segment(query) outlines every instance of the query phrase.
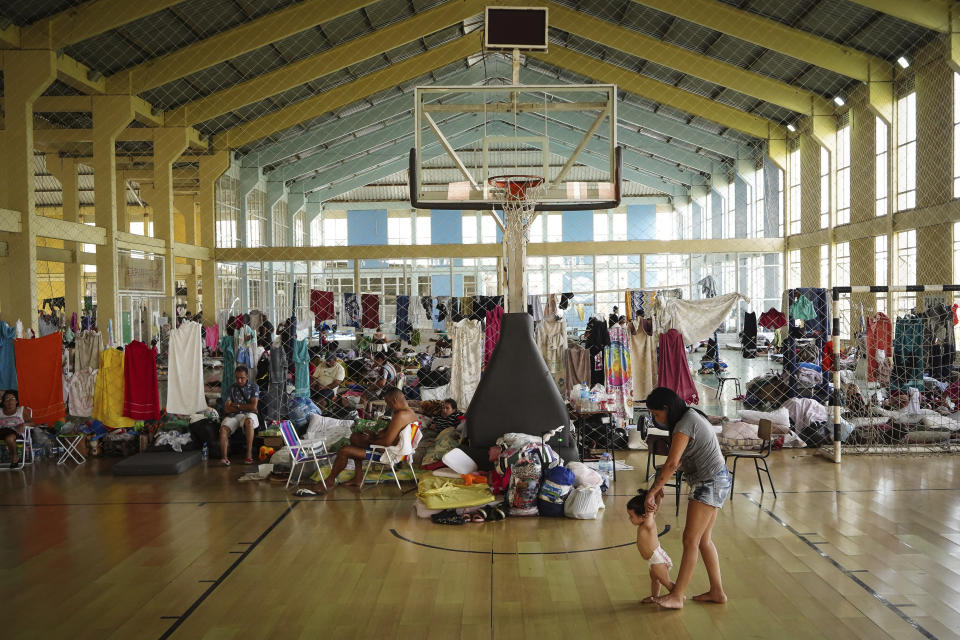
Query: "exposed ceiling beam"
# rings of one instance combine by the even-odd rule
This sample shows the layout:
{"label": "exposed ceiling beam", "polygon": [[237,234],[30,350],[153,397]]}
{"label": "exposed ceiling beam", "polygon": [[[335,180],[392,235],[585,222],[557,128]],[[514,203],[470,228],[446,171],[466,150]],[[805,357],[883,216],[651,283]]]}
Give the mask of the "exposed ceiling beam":
{"label": "exposed ceiling beam", "polygon": [[[89,142],[93,141],[93,129],[34,129],[34,142],[39,145],[60,145]],[[117,142],[140,141],[153,141],[158,129],[144,127],[140,128],[127,128],[117,136]],[[197,149],[207,149],[207,143],[195,129],[189,128],[188,133],[190,146]]]}
{"label": "exposed ceiling beam", "polygon": [[[412,93],[398,95],[351,114],[317,126],[295,137],[268,145],[251,152],[243,157],[242,166],[267,166],[312,150],[321,145],[343,137],[346,133],[359,131],[393,118],[404,113],[412,113],[414,97]],[[439,83],[453,85],[464,84],[471,85],[484,81],[484,69],[482,65],[475,65],[467,69],[438,78]]]}
{"label": "exposed ceiling beam", "polygon": [[238,148],[292,127],[328,112],[333,111],[362,98],[391,88],[473,54],[480,50],[480,36],[478,31],[400,62],[371,73],[321,94],[290,105],[276,111],[233,128],[222,134],[230,148]]}
{"label": "exposed ceiling beam", "polygon": [[122,26],[146,16],[163,10],[183,0],[157,0],[141,1],[119,0],[91,0],[21,28],[21,46],[28,48],[45,48],[57,50]]}
{"label": "exposed ceiling beam", "polygon": [[334,19],[373,3],[373,0],[305,0],[200,41],[118,73],[108,78],[108,87],[137,94],[186,76]]}
{"label": "exposed ceiling beam", "polygon": [[891,122],[893,101],[892,92],[893,68],[886,61],[863,52],[744,10],[738,9],[718,0],[631,0],[637,3],[780,53],[868,84],[869,88],[869,105],[877,115]]}
{"label": "exposed ceiling beam", "polygon": [[945,0],[850,0],[855,3],[876,11],[887,14],[902,20],[942,33],[950,33],[951,18],[950,13],[951,5],[956,3]]}
{"label": "exposed ceiling beam", "polygon": [[705,119],[763,140],[773,137],[785,137],[784,127],[772,121],[745,112],[673,86],[638,74],[634,71],[555,45],[549,53],[529,52],[529,56],[605,83],[612,83],[625,90]]}
{"label": "exposed ceiling beam", "polygon": [[[75,96],[40,96],[34,103],[34,113],[57,113],[62,112],[85,113],[93,113],[93,96],[85,95]],[[155,115],[151,105],[140,97],[132,96],[131,101],[135,115],[135,120],[145,125],[158,127],[164,124],[163,115]],[[0,109],[3,104],[3,98],[0,98]]]}
{"label": "exposed ceiling beam", "polygon": [[710,82],[805,115],[818,114],[833,114],[834,110],[829,102],[817,94],[693,51],[613,24],[605,20],[572,10],[551,1],[550,8],[550,25],[588,40],[599,43],[626,53]]}
{"label": "exposed ceiling beam", "polygon": [[[618,118],[621,123],[631,123],[643,129],[658,133],[666,137],[674,138],[730,158],[746,157],[750,155],[749,149],[733,140],[688,125],[675,119],[664,116],[631,104],[620,101],[617,106]],[[556,77],[525,67],[520,70],[521,82],[525,84],[556,84]]]}
{"label": "exposed ceiling beam", "polygon": [[188,103],[166,113],[167,123],[188,124],[199,123],[291,89],[351,66],[418,39],[428,34],[463,21],[483,11],[483,3],[478,0],[466,0],[459,2],[441,5],[342,44]]}

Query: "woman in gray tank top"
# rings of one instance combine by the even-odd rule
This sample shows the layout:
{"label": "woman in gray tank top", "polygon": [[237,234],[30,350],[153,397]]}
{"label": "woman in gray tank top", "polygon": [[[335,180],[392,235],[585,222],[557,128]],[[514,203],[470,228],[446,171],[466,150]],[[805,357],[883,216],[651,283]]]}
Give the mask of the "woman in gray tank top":
{"label": "woman in gray tank top", "polygon": [[699,556],[703,557],[710,584],[709,591],[694,597],[695,601],[703,602],[726,603],[727,598],[723,590],[718,555],[711,536],[718,512],[730,492],[731,478],[712,427],[704,415],[688,406],[674,391],[663,387],[657,387],[646,397],[646,405],[657,423],[671,433],[671,444],[667,459],[648,491],[646,509],[654,512],[663,496],[663,487],[679,467],[691,489],[683,536],[683,554],[675,585],[669,594],[655,600],[663,608],[683,608],[686,589],[691,579]]}

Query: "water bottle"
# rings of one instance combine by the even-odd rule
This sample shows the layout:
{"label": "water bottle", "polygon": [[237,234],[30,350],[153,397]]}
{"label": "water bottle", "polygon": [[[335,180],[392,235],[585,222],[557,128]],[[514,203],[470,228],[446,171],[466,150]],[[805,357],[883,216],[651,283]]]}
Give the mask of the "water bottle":
{"label": "water bottle", "polygon": [[202,447],[202,458],[203,460],[207,460],[209,456],[209,449],[208,445],[205,441]]}
{"label": "water bottle", "polygon": [[604,452],[601,457],[598,464],[598,470],[600,474],[604,479],[607,486],[612,486],[613,478],[613,462],[610,453]]}
{"label": "water bottle", "polygon": [[586,382],[584,381],[581,387],[579,399],[579,409],[582,411],[586,411],[589,409],[590,399],[590,392]]}

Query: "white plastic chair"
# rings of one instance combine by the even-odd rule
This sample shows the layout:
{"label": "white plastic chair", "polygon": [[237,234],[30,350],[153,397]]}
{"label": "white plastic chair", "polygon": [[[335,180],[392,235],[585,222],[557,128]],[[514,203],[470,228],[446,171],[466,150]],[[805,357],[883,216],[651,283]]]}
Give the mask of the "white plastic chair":
{"label": "white plastic chair", "polygon": [[[19,466],[11,467],[5,463],[0,470],[23,470],[26,464],[33,464],[34,460],[34,451],[32,437],[32,426],[24,426],[24,435],[16,437],[15,442],[22,445],[22,452],[19,458]],[[29,462],[26,460],[29,454]]]}
{"label": "white plastic chair", "polygon": [[330,455],[323,440],[303,444],[289,419],[278,422],[282,437],[291,454],[291,467],[286,486],[287,488],[291,484],[294,471],[299,465],[297,484],[299,484],[305,466],[312,462],[320,476],[321,482],[326,490],[326,484],[321,471],[319,462],[322,458],[329,464]]}
{"label": "white plastic chair", "polygon": [[415,484],[419,484],[412,462],[412,457],[421,439],[422,435],[419,422],[413,422],[403,428],[398,437],[400,449],[392,452],[392,447],[380,445],[367,445],[367,465],[364,473],[361,487],[365,485],[366,479],[372,465],[376,464],[380,465],[380,471],[376,484],[380,484],[384,470],[389,467],[396,483],[402,494],[403,489],[397,476],[396,466],[405,460],[410,468]]}

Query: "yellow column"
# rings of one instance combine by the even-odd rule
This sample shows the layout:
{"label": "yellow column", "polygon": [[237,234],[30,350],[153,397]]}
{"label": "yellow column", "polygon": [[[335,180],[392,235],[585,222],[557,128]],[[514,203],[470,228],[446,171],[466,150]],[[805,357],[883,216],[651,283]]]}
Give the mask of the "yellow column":
{"label": "yellow column", "polygon": [[157,129],[154,136],[154,179],[155,201],[151,203],[154,214],[154,226],[156,238],[164,240],[166,244],[164,251],[165,257],[165,294],[167,298],[167,310],[171,319],[171,323],[175,323],[176,313],[176,272],[173,248],[175,240],[172,165],[188,147],[189,143],[186,127]]}
{"label": "yellow column", "polygon": [[37,221],[34,217],[35,203],[33,125],[33,103],[54,79],[56,74],[56,59],[52,51],[22,51],[6,50],[4,54],[5,129],[3,139],[3,151],[0,155],[0,173],[5,176],[5,188],[0,189],[0,207],[19,212],[21,217],[21,233],[6,234],[5,239],[8,245],[5,276],[11,285],[5,288],[1,305],[5,318],[10,324],[21,318],[25,326],[37,329]]}
{"label": "yellow column", "polygon": [[224,301],[216,301],[216,266],[212,255],[216,247],[216,182],[230,166],[230,155],[228,151],[220,151],[208,156],[201,157],[199,164],[199,185],[198,202],[200,229],[200,244],[211,250],[211,259],[201,262],[203,316],[205,325],[209,326],[216,323],[216,310],[224,306]]}
{"label": "yellow column", "polygon": [[[118,171],[116,179],[117,225],[119,231],[130,232],[130,217],[127,204],[127,182],[123,172]],[[145,235],[148,235],[145,229]]]}
{"label": "yellow column", "polygon": [[93,158],[95,215],[96,225],[105,229],[106,243],[97,247],[96,261],[97,273],[97,316],[98,328],[106,334],[108,323],[112,319],[115,339],[120,337],[119,312],[117,293],[118,281],[117,237],[118,225],[116,190],[116,138],[133,119],[134,115],[130,96],[93,96]]}
{"label": "yellow column", "polygon": [[[196,205],[194,196],[174,196],[174,209],[184,217],[185,234],[184,243],[192,245],[197,245]],[[199,311],[198,271],[197,260],[187,258],[186,263],[190,270],[185,276],[187,308],[193,314]]]}
{"label": "yellow column", "polygon": [[[60,181],[62,190],[62,205],[63,219],[68,222],[81,222],[79,211],[79,198],[76,162],[75,158],[60,158],[57,153],[46,153],[46,165],[49,172]],[[81,243],[65,241],[64,248],[73,252],[73,260],[64,264],[65,290],[64,294],[67,313],[81,313],[83,306],[82,264],[80,262]]]}

